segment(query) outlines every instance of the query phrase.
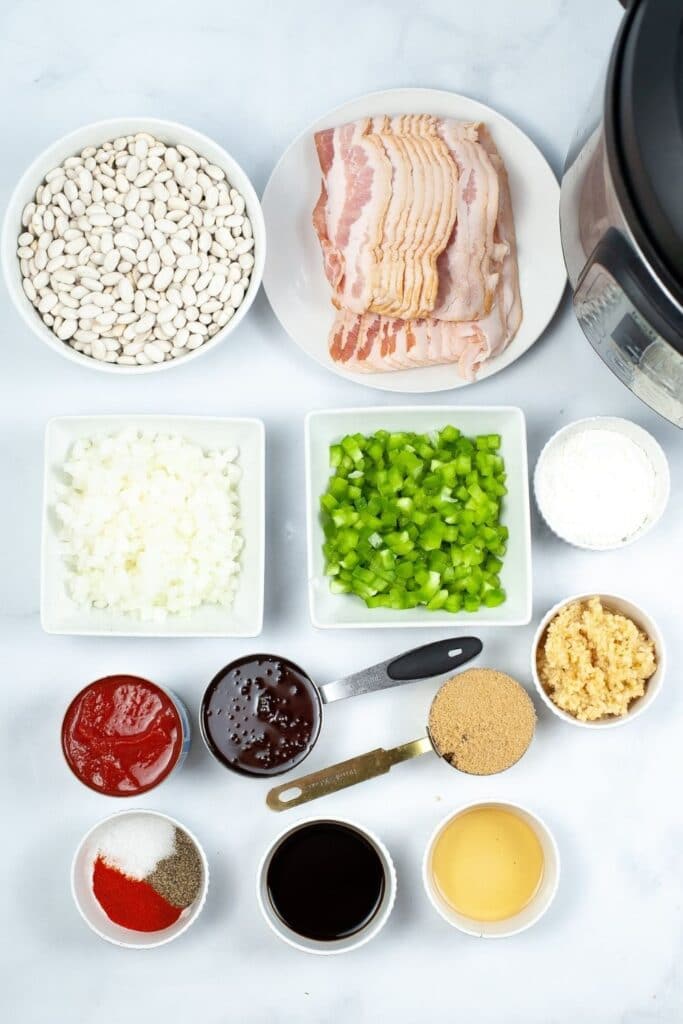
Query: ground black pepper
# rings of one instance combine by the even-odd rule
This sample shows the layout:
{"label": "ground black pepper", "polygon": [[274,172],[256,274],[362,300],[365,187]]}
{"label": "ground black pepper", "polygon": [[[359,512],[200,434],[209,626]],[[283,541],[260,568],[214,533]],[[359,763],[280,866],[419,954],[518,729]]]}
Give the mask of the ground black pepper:
{"label": "ground black pepper", "polygon": [[202,864],[194,843],[183,830],[175,828],[175,852],[161,860],[146,880],[153,888],[173,906],[183,908],[190,906],[198,896],[202,885]]}

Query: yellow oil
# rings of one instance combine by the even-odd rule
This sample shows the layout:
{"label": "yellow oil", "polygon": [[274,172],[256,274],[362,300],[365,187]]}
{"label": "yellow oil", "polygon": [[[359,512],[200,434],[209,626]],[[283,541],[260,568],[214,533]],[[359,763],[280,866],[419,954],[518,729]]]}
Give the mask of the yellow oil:
{"label": "yellow oil", "polygon": [[543,877],[544,859],[542,847],[535,831],[521,816],[506,808],[491,805],[473,808],[455,817],[440,834],[432,852],[431,869],[434,882],[443,899],[458,913],[479,922],[500,921],[514,916],[526,907],[537,893]]}

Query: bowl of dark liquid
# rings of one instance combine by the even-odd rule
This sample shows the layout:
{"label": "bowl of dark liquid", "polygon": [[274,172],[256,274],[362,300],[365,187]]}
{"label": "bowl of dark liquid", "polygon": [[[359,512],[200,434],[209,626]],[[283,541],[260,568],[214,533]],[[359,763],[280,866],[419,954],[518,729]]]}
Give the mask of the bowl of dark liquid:
{"label": "bowl of dark liquid", "polygon": [[267,923],[279,938],[298,949],[317,954],[329,954],[347,952],[367,942],[382,929],[392,910],[396,892],[396,878],[392,860],[384,844],[374,835],[355,823],[342,819],[310,819],[292,826],[279,835],[262,859],[257,880],[259,905]]}

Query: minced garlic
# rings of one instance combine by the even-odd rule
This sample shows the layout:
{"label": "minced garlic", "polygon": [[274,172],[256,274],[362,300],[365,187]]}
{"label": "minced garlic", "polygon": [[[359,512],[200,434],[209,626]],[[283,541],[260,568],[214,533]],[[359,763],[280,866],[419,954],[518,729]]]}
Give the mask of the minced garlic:
{"label": "minced garlic", "polygon": [[626,714],[632,701],[644,694],[647,681],[656,669],[654,642],[626,616],[605,609],[598,597],[586,601],[573,603],[562,609],[551,621],[538,649],[537,667],[540,680],[552,701],[560,708],[582,721],[595,721],[608,716],[620,717]]}

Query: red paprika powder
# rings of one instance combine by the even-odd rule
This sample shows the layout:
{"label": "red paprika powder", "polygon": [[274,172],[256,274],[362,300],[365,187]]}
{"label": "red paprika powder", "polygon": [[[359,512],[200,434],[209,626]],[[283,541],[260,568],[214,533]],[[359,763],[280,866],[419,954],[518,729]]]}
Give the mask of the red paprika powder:
{"label": "red paprika powder", "polygon": [[146,882],[133,879],[108,864],[100,856],[94,861],[93,878],[93,892],[109,919],[125,928],[143,932],[153,932],[163,930],[177,921],[183,909],[172,906]]}

